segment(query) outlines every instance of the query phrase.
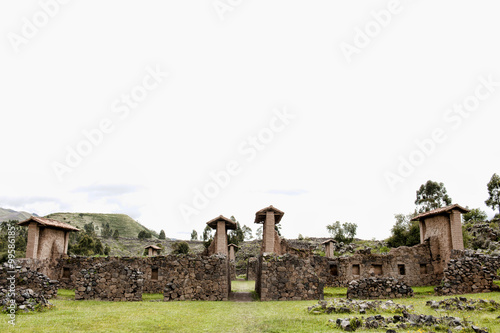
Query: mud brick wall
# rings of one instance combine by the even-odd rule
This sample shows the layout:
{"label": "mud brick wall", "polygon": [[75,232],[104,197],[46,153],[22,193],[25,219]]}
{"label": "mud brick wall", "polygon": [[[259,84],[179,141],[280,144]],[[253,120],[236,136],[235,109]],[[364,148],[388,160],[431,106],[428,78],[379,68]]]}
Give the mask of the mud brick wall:
{"label": "mud brick wall", "polygon": [[437,295],[450,295],[470,293],[478,293],[496,291],[499,289],[493,282],[496,277],[496,270],[494,270],[495,259],[485,256],[476,256],[474,257],[464,257],[456,259],[451,259],[447,267],[444,272],[444,277],[441,283],[442,284],[434,289]]}
{"label": "mud brick wall", "polygon": [[82,269],[76,275],[75,279],[76,283],[75,287],[75,300],[95,300],[118,301],[142,301],[143,285],[143,281],[142,272],[125,265],[122,262],[116,261],[99,263],[88,269]]}
{"label": "mud brick wall", "polygon": [[351,281],[349,284],[347,292],[347,298],[350,299],[356,298],[357,299],[384,299],[388,298],[390,299],[408,297],[413,297],[414,294],[412,288],[403,282],[393,278],[380,278],[372,277]]}
{"label": "mud brick wall", "polygon": [[258,271],[256,283],[256,290],[260,297],[261,301],[282,300],[317,300],[323,298],[323,285],[316,273],[311,259],[303,259],[287,254],[282,256],[270,255],[260,255],[258,263]]}
{"label": "mud brick wall", "polygon": [[167,274],[165,280],[163,295],[164,295],[164,301],[189,300],[228,301],[230,286],[229,263],[226,256],[217,255],[213,255],[209,257],[196,256],[196,257],[183,256],[179,257],[174,256],[165,261]]}
{"label": "mud brick wall", "polygon": [[[57,280],[53,280],[41,273],[31,269],[28,267],[17,266],[14,272],[16,289],[23,290],[31,289],[37,294],[46,298],[49,299],[56,296],[57,294],[59,284]],[[10,281],[6,279],[12,276],[9,272],[10,270],[6,263],[0,267],[0,289],[8,289],[7,287],[10,283]]]}

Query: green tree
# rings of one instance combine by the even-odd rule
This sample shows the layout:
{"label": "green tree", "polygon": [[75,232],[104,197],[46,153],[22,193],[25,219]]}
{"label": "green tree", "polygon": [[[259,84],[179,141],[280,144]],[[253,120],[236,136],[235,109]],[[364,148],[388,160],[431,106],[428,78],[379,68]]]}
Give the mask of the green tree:
{"label": "green tree", "polygon": [[335,241],[339,242],[343,242],[344,244],[348,244],[353,241],[357,231],[357,224],[353,223],[346,222],[342,224],[338,221],[326,226],[327,229]]}
{"label": "green tree", "polygon": [[193,229],[191,235],[191,240],[194,241],[198,239],[198,235],[196,230]]}
{"label": "green tree", "polygon": [[212,228],[207,225],[206,225],[205,229],[204,229],[202,237],[203,237],[203,244],[205,248],[208,248],[210,245],[213,239],[212,232]]}
{"label": "green tree", "polygon": [[104,249],[104,255],[109,256],[110,252],[110,248],[107,244]]}
{"label": "green tree", "polygon": [[481,222],[486,221],[487,217],[487,214],[479,208],[473,208],[467,213],[465,213],[461,216],[463,216],[463,222],[464,224],[477,222]]}
{"label": "green tree", "polygon": [[252,233],[252,229],[249,227],[245,225],[243,225],[242,230],[244,237],[245,240],[251,240],[253,237]]}
{"label": "green tree", "polygon": [[391,236],[386,240],[389,247],[395,248],[401,246],[412,246],[416,245],[420,243],[420,232],[419,225],[418,221],[410,221],[413,215],[409,214],[408,215],[402,214],[396,214],[395,217],[396,221],[395,225],[391,228]]}
{"label": "green tree", "polygon": [[144,230],[143,230],[139,232],[138,237],[140,239],[150,239],[152,236],[151,232]]}
{"label": "green tree", "polygon": [[500,176],[498,176],[495,172],[487,185],[487,186],[489,197],[485,202],[487,206],[491,207],[494,211],[498,206],[499,212],[500,215]]}
{"label": "green tree", "polygon": [[101,237],[105,238],[106,239],[111,238],[113,234],[113,230],[110,228],[109,223],[106,223],[101,230]]}
{"label": "green tree", "polygon": [[84,225],[84,229],[85,233],[86,233],[90,235],[95,235],[95,230],[93,222],[89,222],[91,223],[88,223]]}
{"label": "green tree", "polygon": [[165,231],[162,229],[160,232],[158,239],[159,238],[161,240],[165,240],[166,238]]}
{"label": "green tree", "polygon": [[417,206],[417,211],[421,213],[436,209],[442,207],[446,205],[450,205],[452,201],[448,195],[444,183],[440,183],[429,180],[424,184],[422,184],[416,194],[416,199],[415,203]]}
{"label": "green tree", "polygon": [[17,220],[8,220],[10,221],[0,222],[0,263],[7,261],[9,258],[8,248],[9,244],[9,232],[12,237],[12,233],[14,233],[15,241],[15,257],[18,258],[25,256],[27,241],[27,232],[28,228],[26,227],[19,226]]}
{"label": "green tree", "polygon": [[231,220],[236,223],[236,229],[234,230],[230,230],[227,235],[228,239],[228,244],[232,244],[239,245],[244,239],[244,234],[242,228],[241,228],[239,223],[235,218],[234,216],[231,216]]}
{"label": "green tree", "polygon": [[115,229],[114,233],[113,234],[113,239],[117,240],[119,237],[119,233],[118,229]]}
{"label": "green tree", "polygon": [[183,241],[178,241],[180,242],[177,242],[172,245],[173,251],[172,253],[175,254],[188,254],[189,252],[189,245],[187,242]]}
{"label": "green tree", "polygon": [[257,228],[256,233],[256,235],[257,239],[261,240],[262,238],[263,230],[263,226],[261,225]]}

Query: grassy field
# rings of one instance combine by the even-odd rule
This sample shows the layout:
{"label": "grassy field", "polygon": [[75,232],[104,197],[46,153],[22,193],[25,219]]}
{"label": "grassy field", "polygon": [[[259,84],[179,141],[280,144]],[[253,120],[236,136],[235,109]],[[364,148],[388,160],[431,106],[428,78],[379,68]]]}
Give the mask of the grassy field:
{"label": "grassy field", "polygon": [[[7,318],[3,320],[0,331],[15,332],[236,332],[339,332],[341,331],[328,325],[328,320],[348,315],[312,315],[306,312],[307,307],[317,303],[317,301],[265,302],[236,303],[232,302],[198,302],[194,301],[178,302],[157,302],[163,298],[161,294],[144,294],[142,302],[72,301],[74,292],[69,290],[59,290],[58,298],[52,301],[56,308],[43,312],[17,315],[17,327],[4,329],[7,325]],[[491,312],[468,312],[452,311],[440,314],[454,316],[474,321],[479,326],[488,328],[490,332],[500,332],[500,324],[497,318],[500,314],[499,310]],[[414,313],[440,316],[437,312],[424,305],[428,299],[439,300],[447,297],[437,297],[427,294],[433,289],[429,287],[414,288],[415,298],[394,300],[398,303],[407,305],[412,304],[415,308]],[[330,297],[345,297],[345,288],[325,288],[326,300]],[[500,293],[463,295],[468,298],[493,299],[500,303]],[[239,281],[232,287],[238,291],[251,289],[251,282]],[[358,330],[355,332],[386,332],[382,330]],[[386,317],[394,314],[379,312]],[[427,332],[419,329],[407,332]]]}

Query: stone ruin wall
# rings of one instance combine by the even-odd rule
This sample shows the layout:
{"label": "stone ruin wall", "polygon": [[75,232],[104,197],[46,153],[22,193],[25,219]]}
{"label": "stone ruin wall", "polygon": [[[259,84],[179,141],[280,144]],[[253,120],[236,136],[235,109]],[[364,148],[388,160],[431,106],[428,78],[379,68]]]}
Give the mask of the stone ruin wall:
{"label": "stone ruin wall", "polygon": [[402,247],[391,249],[390,253],[384,254],[358,253],[348,257],[329,258],[314,256],[316,272],[326,286],[341,287],[347,287],[351,281],[363,278],[376,277],[395,278],[408,285],[413,286],[418,286],[435,285],[439,283],[443,276],[440,266],[440,257],[435,253],[440,253],[436,249],[432,250],[433,247],[439,246],[436,239],[430,239],[421,244],[411,247]]}
{"label": "stone ruin wall", "polygon": [[110,262],[98,263],[87,269],[81,269],[75,276],[75,300],[92,300],[115,301],[142,301],[143,287],[144,281],[142,277],[143,273],[124,264],[124,262],[116,261],[108,261]]}
{"label": "stone ruin wall", "polygon": [[284,300],[315,300],[323,298],[323,285],[316,273],[314,268],[312,259],[303,259],[286,254],[282,256],[270,255],[260,255],[258,263],[258,271],[256,283],[256,290],[260,297],[261,301]]}
{"label": "stone ruin wall", "polygon": [[444,277],[439,286],[435,288],[436,295],[452,295],[468,293],[480,293],[485,292],[498,291],[499,287],[492,282],[498,278],[497,272],[500,267],[500,257],[478,254],[468,251],[461,251],[453,250],[451,254],[451,258],[444,272]]}
{"label": "stone ruin wall", "polygon": [[[59,287],[66,289],[75,289],[77,285],[77,274],[83,269],[89,270],[99,264],[104,264],[112,262],[117,262],[143,273],[143,293],[164,293],[166,284],[174,282],[180,285],[189,285],[195,287],[199,286],[210,289],[217,299],[227,299],[230,286],[228,270],[229,269],[226,257],[220,256],[207,257],[203,256],[181,255],[170,255],[166,256],[146,257],[67,257],[56,260],[48,260],[24,259],[20,261],[21,265],[43,273],[55,280],[59,280]],[[221,285],[216,289],[214,285]],[[179,300],[182,295],[177,296]]]}

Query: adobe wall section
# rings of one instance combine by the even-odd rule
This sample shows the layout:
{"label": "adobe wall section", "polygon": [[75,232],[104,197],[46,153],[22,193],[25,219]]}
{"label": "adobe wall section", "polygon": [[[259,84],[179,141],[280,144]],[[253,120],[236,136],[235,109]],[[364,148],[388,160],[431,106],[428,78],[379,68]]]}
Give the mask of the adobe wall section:
{"label": "adobe wall section", "polygon": [[260,255],[258,263],[258,271],[256,283],[256,290],[260,297],[261,301],[284,300],[318,300],[323,298],[323,285],[316,273],[311,259],[303,259],[286,254],[282,256],[268,255]]}
{"label": "adobe wall section", "polygon": [[121,262],[115,261],[110,262],[100,263],[88,269],[81,269],[75,276],[76,285],[75,292],[75,300],[94,300],[117,301],[142,301],[143,285],[143,273],[128,266]]}

